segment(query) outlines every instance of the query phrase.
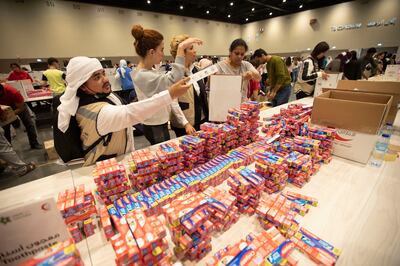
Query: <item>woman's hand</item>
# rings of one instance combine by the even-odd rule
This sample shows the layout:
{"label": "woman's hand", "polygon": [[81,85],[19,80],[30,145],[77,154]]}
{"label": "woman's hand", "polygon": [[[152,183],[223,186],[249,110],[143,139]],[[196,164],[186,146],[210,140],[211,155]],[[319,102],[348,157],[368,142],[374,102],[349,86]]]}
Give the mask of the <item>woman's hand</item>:
{"label": "woman's hand", "polygon": [[250,71],[246,71],[242,76],[244,80],[248,80],[252,79],[253,75],[254,74]]}
{"label": "woman's hand", "polygon": [[191,79],[188,77],[184,77],[186,78],[182,79],[171,86],[168,90],[170,95],[172,99],[175,99],[181,96],[186,93],[191,86],[190,84],[185,84]]}
{"label": "woman's hand", "polygon": [[191,135],[195,133],[196,131],[194,127],[189,123],[188,122],[185,126],[185,128],[186,134]]}

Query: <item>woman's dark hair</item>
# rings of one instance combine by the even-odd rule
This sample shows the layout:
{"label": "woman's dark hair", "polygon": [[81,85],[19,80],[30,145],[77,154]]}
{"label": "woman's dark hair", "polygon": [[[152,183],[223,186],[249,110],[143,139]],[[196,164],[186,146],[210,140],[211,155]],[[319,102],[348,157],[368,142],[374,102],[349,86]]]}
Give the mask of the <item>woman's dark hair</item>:
{"label": "woman's dark hair", "polygon": [[290,56],[288,56],[285,61],[285,63],[287,67],[291,66],[292,62],[292,60]]}
{"label": "woman's dark hair", "polygon": [[59,63],[59,62],[56,58],[52,57],[50,57],[50,59],[49,57],[47,61],[48,65],[52,65],[54,63]]}
{"label": "woman's dark hair", "polygon": [[324,42],[321,42],[316,45],[311,53],[311,55],[313,58],[317,58],[318,55],[322,53],[324,53],[328,51],[330,47],[329,48],[329,44],[323,41]]}
{"label": "woman's dark hair", "polygon": [[145,29],[140,25],[134,25],[131,30],[131,33],[135,40],[134,44],[135,48],[137,54],[143,58],[146,56],[148,50],[157,48],[163,40],[163,38],[162,34],[157,31],[150,29]]}
{"label": "woman's dark hair", "polygon": [[246,42],[242,39],[235,39],[231,44],[229,50],[231,52],[236,48],[240,46],[243,46],[244,47],[246,52],[248,51],[248,46]]}
{"label": "woman's dark hair", "polygon": [[10,66],[10,68],[15,67],[13,66],[20,68],[20,65],[17,63],[11,63]]}
{"label": "woman's dark hair", "polygon": [[353,50],[349,53],[351,53],[351,60],[357,60],[357,52],[354,50]]}

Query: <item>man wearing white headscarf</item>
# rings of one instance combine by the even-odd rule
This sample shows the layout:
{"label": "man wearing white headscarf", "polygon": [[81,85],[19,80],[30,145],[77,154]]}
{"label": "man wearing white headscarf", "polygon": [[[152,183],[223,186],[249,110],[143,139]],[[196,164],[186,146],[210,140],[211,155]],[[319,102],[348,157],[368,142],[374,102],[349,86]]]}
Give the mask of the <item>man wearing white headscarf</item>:
{"label": "man wearing white headscarf", "polygon": [[111,138],[106,146],[101,142],[85,155],[85,166],[93,163],[99,160],[109,158],[129,152],[134,150],[132,126],[149,118],[158,111],[164,107],[172,103],[172,100],[187,92],[190,86],[185,84],[188,80],[188,78],[181,80],[170,87],[167,90],[157,94],[152,97],[142,101],[124,105],[118,97],[111,92],[111,85],[98,59],[79,56],[71,59],[67,67],[66,77],[67,87],[65,92],[60,98],[61,103],[57,109],[59,113],[58,118],[58,127],[62,132],[66,132],[70,123],[71,117],[75,116],[81,131],[81,138],[84,151],[99,139],[111,133]]}
{"label": "man wearing white headscarf", "polygon": [[127,64],[126,60],[122,59],[121,58],[119,66],[116,70],[116,73],[115,78],[120,81],[122,91],[117,91],[117,94],[121,97],[128,103],[129,103],[134,99],[136,98],[136,93],[134,89],[134,85],[131,76],[132,69],[127,66]]}

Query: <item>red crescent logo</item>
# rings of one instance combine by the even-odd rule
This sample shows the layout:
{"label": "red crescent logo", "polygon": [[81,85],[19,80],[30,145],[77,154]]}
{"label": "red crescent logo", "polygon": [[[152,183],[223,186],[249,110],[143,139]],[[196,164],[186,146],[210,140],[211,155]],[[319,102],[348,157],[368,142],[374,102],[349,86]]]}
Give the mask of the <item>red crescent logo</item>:
{"label": "red crescent logo", "polygon": [[45,211],[49,211],[50,209],[50,205],[47,203],[45,203],[41,205],[41,209]]}
{"label": "red crescent logo", "polygon": [[353,139],[347,139],[340,136],[338,135],[340,134],[336,134],[335,137],[337,140],[342,141],[350,141]]}

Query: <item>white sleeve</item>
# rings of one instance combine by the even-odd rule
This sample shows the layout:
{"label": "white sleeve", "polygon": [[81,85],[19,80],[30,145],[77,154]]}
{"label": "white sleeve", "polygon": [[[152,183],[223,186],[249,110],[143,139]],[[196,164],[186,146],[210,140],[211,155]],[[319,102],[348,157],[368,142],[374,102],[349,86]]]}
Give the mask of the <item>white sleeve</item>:
{"label": "white sleeve", "polygon": [[188,121],[185,116],[179,105],[178,101],[177,100],[173,100],[171,104],[171,110],[173,114],[176,118],[179,124],[183,127],[188,123]]}
{"label": "white sleeve", "polygon": [[159,93],[154,95],[150,98],[137,102],[131,103],[127,105],[105,105],[101,110],[97,118],[97,129],[99,134],[103,136],[111,132],[116,132],[141,122],[146,119],[150,117],[162,108],[172,103],[172,99],[170,95],[168,90]]}

